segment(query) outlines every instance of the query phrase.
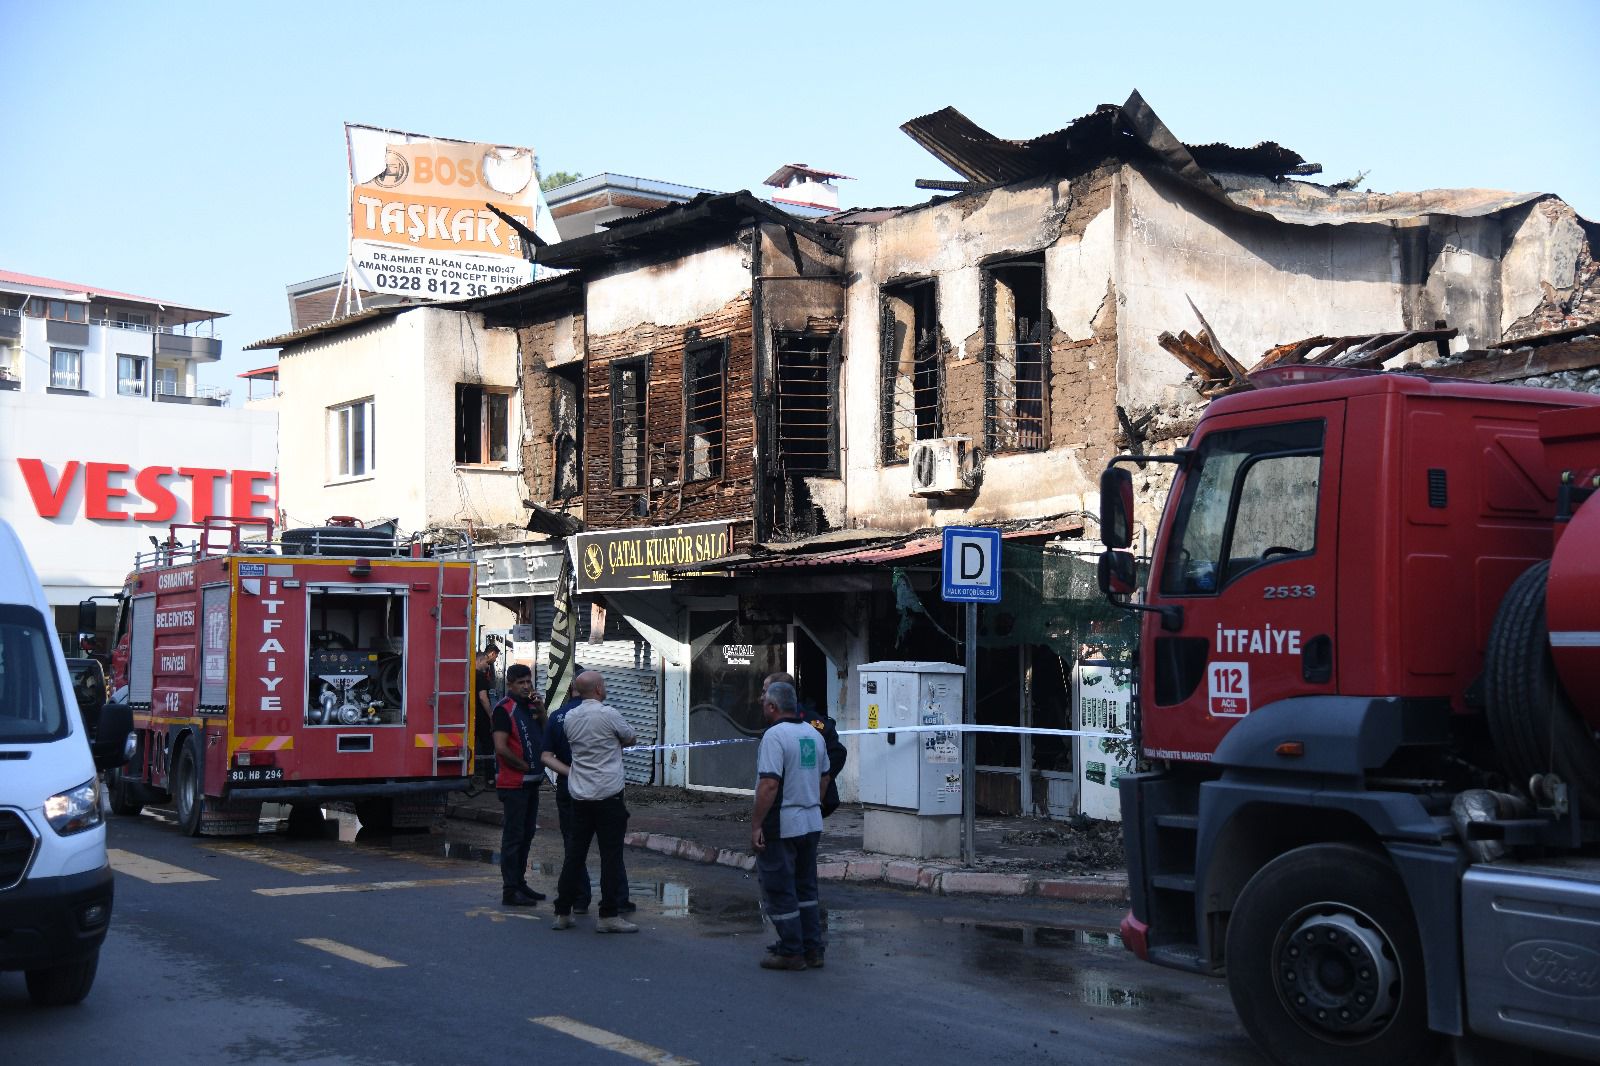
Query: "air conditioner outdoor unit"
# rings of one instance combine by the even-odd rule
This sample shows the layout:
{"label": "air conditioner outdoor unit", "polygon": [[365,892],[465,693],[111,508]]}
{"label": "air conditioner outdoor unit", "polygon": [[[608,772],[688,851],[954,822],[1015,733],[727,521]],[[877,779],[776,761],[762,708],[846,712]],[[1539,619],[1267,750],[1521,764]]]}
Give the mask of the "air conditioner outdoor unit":
{"label": "air conditioner outdoor unit", "polygon": [[914,441],[909,455],[913,495],[934,496],[969,492],[978,484],[978,454],[969,437],[955,436]]}

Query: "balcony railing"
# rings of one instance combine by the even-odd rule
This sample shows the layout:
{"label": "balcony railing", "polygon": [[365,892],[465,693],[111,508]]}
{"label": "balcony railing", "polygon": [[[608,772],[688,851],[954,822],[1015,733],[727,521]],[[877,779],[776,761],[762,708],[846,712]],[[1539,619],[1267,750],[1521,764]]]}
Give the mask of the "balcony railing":
{"label": "balcony railing", "polygon": [[231,398],[231,390],[218,388],[213,386],[199,385],[190,390],[186,391],[181,384],[157,380],[155,384],[156,401],[216,406],[225,405]]}

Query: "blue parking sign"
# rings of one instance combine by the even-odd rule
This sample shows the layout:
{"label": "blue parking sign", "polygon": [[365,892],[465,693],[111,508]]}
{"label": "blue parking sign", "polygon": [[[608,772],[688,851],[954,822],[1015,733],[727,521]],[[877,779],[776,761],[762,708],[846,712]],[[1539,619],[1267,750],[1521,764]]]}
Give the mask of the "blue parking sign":
{"label": "blue parking sign", "polygon": [[1001,598],[1001,536],[999,530],[968,527],[945,527],[943,531],[942,572],[942,599],[948,602],[999,602]]}

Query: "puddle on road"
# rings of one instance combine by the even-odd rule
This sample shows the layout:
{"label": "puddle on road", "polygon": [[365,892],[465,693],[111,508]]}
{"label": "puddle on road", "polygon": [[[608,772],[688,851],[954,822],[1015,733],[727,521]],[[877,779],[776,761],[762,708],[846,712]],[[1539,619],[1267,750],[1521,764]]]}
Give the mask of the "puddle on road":
{"label": "puddle on road", "polygon": [[1122,937],[1107,931],[1017,923],[987,923],[954,918],[945,920],[951,925],[974,935],[965,946],[964,959],[977,970],[1009,979],[1020,977],[1053,985],[1067,998],[1091,1006],[1136,1010],[1177,1003],[1185,998],[1182,993],[1117,983],[1095,966],[1096,960],[1124,952]]}

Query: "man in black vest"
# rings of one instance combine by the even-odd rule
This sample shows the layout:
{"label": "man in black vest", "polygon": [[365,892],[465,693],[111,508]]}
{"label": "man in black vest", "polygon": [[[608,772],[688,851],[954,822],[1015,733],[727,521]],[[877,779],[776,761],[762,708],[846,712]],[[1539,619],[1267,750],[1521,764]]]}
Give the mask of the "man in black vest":
{"label": "man in black vest", "polygon": [[507,695],[492,711],[492,732],[498,770],[494,783],[504,811],[501,848],[502,904],[512,906],[531,906],[546,897],[526,884],[527,861],[536,826],[539,788],[544,776],[539,765],[543,746],[544,716],[543,697],[534,692],[532,670],[524,664],[513,664],[506,671]]}

